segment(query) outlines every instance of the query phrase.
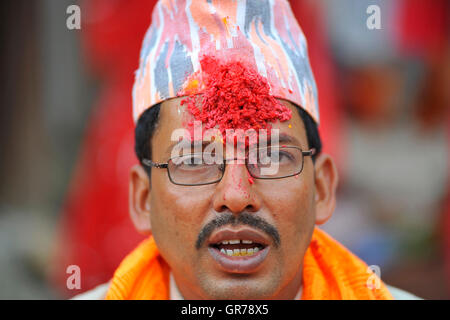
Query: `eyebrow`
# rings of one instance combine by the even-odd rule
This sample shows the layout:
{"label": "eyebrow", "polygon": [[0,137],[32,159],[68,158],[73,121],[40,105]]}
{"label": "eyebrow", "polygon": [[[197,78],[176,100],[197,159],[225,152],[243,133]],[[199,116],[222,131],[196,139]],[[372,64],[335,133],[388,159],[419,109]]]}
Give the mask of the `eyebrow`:
{"label": "eyebrow", "polygon": [[[171,153],[173,148],[177,146],[179,146],[183,148],[186,147],[195,147],[195,142],[184,139],[181,140],[173,143],[166,149],[165,154],[170,156]],[[202,141],[202,151],[204,147],[211,144],[212,143],[214,143],[214,141]]]}
{"label": "eyebrow", "polygon": [[[166,156],[170,156],[171,153],[173,148],[177,146],[184,147],[195,147],[195,142],[193,141],[189,141],[185,139],[173,143],[167,148],[165,152]],[[287,143],[299,146],[301,146],[301,144],[298,140],[298,139],[292,136],[285,133],[280,133],[279,136],[279,144],[287,144]],[[202,151],[205,146],[211,145],[209,144],[213,143],[217,143],[214,141],[202,141]],[[258,145],[259,143],[261,141],[258,141]]]}
{"label": "eyebrow", "polygon": [[[279,145],[286,144],[291,144],[296,145],[301,147],[302,145],[297,138],[285,133],[280,133],[279,136]],[[269,142],[272,139],[268,139]],[[259,143],[261,140],[257,142]],[[262,141],[264,141],[263,139]]]}
{"label": "eyebrow", "polygon": [[288,143],[295,144],[299,146],[301,146],[301,144],[298,140],[298,139],[292,136],[285,133],[280,133],[279,136],[279,142],[282,143]]}

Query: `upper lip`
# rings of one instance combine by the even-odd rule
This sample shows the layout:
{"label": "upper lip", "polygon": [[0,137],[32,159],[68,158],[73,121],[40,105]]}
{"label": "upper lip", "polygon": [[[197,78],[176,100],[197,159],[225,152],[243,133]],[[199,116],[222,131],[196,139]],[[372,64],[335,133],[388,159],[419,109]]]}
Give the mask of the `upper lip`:
{"label": "upper lip", "polygon": [[270,242],[265,235],[258,231],[254,229],[246,227],[240,228],[236,230],[232,229],[228,227],[226,227],[216,231],[212,233],[208,240],[208,245],[214,245],[226,240],[233,240],[237,239],[242,240],[251,240],[252,242],[261,244],[265,246],[269,245]]}

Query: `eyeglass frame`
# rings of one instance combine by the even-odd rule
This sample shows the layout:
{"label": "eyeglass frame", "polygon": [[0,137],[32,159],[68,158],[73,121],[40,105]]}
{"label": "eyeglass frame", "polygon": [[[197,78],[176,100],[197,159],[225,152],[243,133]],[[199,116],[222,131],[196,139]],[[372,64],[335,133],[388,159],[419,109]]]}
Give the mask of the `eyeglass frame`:
{"label": "eyeglass frame", "polygon": [[[235,160],[243,160],[237,158],[223,159],[223,163],[220,164],[223,165],[223,169],[219,169],[222,173],[221,177],[214,181],[206,183],[198,184],[186,184],[178,183],[174,182],[170,174],[169,166],[169,162],[174,159],[181,156],[177,156],[168,159],[167,163],[160,163],[154,162],[148,159],[143,159],[142,163],[148,167],[152,168],[167,169],[168,176],[171,183],[182,186],[199,186],[212,184],[217,183],[221,181],[224,175],[227,163],[227,162]],[[302,154],[302,166],[299,172],[292,174],[284,176],[278,177],[254,177],[248,167],[248,156],[244,157],[246,168],[251,177],[255,179],[266,180],[273,180],[286,178],[298,175],[303,171],[304,165],[304,156],[314,156],[316,153],[316,149],[312,148],[304,152],[301,147],[295,146],[282,146],[288,148],[294,148],[300,150]],[[188,155],[195,155],[202,154],[204,153],[192,153]]]}

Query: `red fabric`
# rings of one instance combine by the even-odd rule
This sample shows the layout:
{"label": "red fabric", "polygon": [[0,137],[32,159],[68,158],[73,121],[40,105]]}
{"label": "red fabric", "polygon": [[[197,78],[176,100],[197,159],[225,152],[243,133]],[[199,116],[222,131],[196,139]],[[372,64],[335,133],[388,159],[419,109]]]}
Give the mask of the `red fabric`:
{"label": "red fabric", "polygon": [[[79,157],[63,208],[58,247],[56,248],[55,261],[51,276],[54,283],[65,292],[66,288],[66,269],[68,265],[79,265],[81,272],[81,292],[109,280],[119,262],[143,237],[136,232],[128,215],[128,180],[129,168],[137,162],[134,152],[134,127],[131,114],[132,106],[131,91],[134,78],[134,72],[138,66],[140,49],[145,32],[151,22],[151,12],[156,1],[138,0],[90,0],[82,2],[81,7],[83,15],[82,40],[84,57],[89,67],[101,81],[99,97],[87,126]],[[71,296],[77,292],[72,291],[66,293]]]}
{"label": "red fabric", "polygon": [[422,55],[428,55],[443,49],[448,42],[449,22],[449,13],[450,5],[448,0],[435,0],[431,1],[415,0],[405,0],[399,2],[400,6],[397,19],[398,23],[398,38],[397,42],[401,51],[408,54],[414,53]]}
{"label": "red fabric", "polygon": [[[399,22],[398,35],[399,50],[406,55],[414,55],[422,58],[425,66],[429,68],[428,73],[442,73],[444,75],[442,78],[438,77],[437,81],[433,83],[432,78],[424,86],[443,85],[443,91],[449,88],[445,86],[448,81],[448,71],[445,76],[446,66],[442,63],[448,63],[449,46],[450,16],[450,2],[446,0],[425,1],[419,0],[403,0],[398,19]],[[447,281],[447,287],[450,288],[450,162],[447,168],[448,172],[447,185],[447,196],[443,203],[443,213],[441,222],[438,227],[442,237],[442,249],[445,265],[445,270]],[[449,106],[448,93],[445,97],[441,97],[444,101],[436,101],[433,99],[426,101],[421,114],[421,120],[426,123],[427,120],[434,120],[434,114],[440,114],[445,113],[435,107],[441,103],[444,108]],[[450,113],[447,111],[447,136],[448,150],[450,150]],[[432,94],[441,91],[441,88],[435,88],[431,87]]]}

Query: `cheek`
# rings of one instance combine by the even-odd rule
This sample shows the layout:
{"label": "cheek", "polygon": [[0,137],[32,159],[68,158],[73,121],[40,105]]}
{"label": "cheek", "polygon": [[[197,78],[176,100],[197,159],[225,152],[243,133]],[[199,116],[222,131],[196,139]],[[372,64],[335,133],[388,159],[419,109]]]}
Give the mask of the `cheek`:
{"label": "cheek", "polygon": [[306,176],[297,178],[288,178],[275,181],[276,185],[263,189],[272,191],[264,194],[265,200],[265,205],[270,213],[274,224],[278,230],[281,239],[280,246],[274,253],[273,258],[276,269],[281,270],[282,281],[286,284],[297,276],[303,262],[304,255],[309,245],[314,226],[315,217],[313,196],[314,198],[314,187],[312,180],[308,180]]}
{"label": "cheek", "polygon": [[314,204],[314,187],[312,180],[308,179],[306,175],[301,178],[289,178],[282,180],[275,181],[278,185],[269,189],[273,191],[267,194],[265,204],[271,213],[277,227],[278,227],[282,243],[282,251],[291,253],[305,247],[309,241],[309,237],[314,226],[315,217]]}
{"label": "cheek", "polygon": [[152,232],[159,249],[164,258],[170,263],[177,263],[177,261],[188,261],[194,256],[195,244],[203,222],[209,210],[211,196],[209,191],[200,187],[193,188],[173,185],[164,174],[155,174],[152,178],[151,205],[151,216]]}
{"label": "cheek", "polygon": [[292,177],[290,178],[282,179],[271,182],[272,186],[265,186],[260,190],[263,190],[262,196],[267,207],[277,221],[283,221],[294,222],[291,220],[303,219],[306,214],[312,212],[314,201],[314,184],[309,180]]}

